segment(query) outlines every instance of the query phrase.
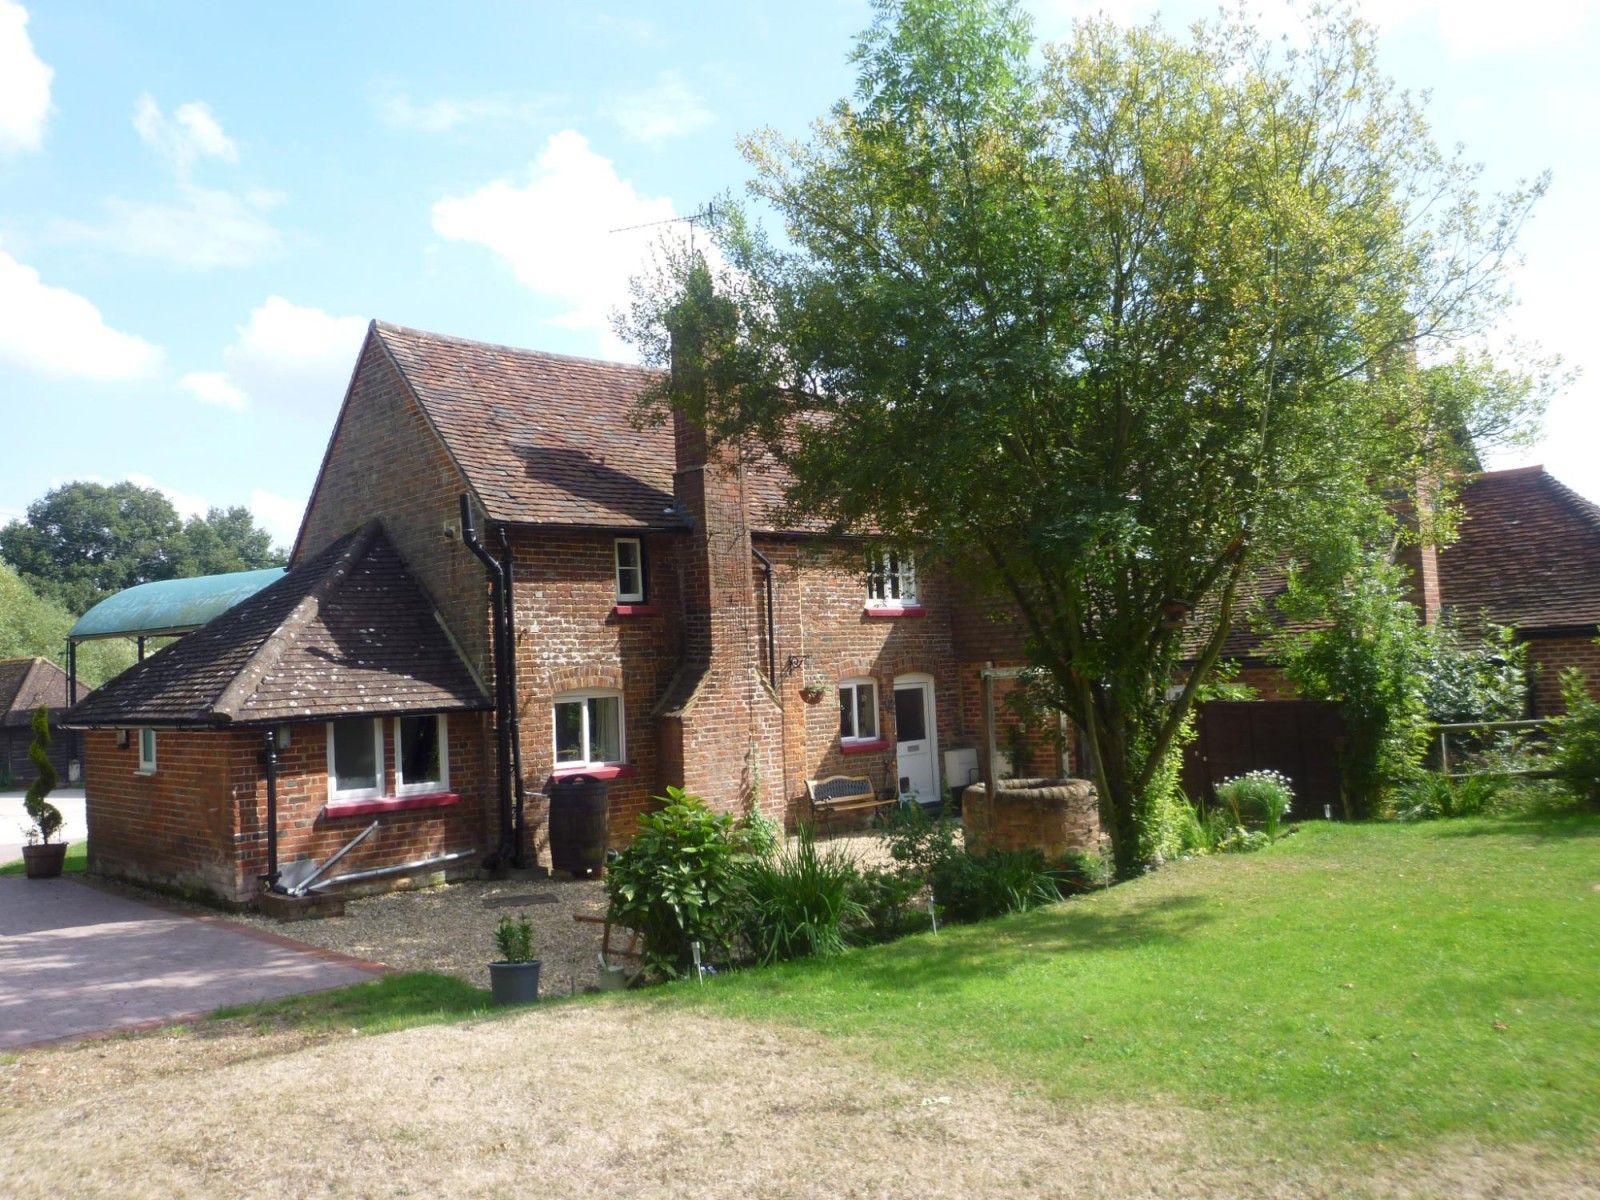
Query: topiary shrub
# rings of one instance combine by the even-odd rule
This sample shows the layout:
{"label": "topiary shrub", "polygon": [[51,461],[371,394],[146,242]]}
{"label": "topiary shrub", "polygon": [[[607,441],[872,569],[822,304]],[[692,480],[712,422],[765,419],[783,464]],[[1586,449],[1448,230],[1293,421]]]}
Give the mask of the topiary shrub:
{"label": "topiary shrub", "polygon": [[58,776],[48,756],[51,740],[48,709],[41,705],[34,713],[31,720],[33,738],[28,754],[38,774],[26,791],[24,803],[25,810],[32,823],[29,833],[30,842],[35,839],[47,845],[64,822],[61,811],[46,801],[45,797],[57,786]]}

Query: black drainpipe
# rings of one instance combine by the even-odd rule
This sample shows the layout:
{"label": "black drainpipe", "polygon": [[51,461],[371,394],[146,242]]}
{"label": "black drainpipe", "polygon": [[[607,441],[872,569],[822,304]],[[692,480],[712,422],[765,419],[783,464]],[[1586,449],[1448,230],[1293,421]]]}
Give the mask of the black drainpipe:
{"label": "black drainpipe", "polygon": [[776,689],[778,685],[776,669],[775,645],[773,564],[770,559],[752,544],[752,554],[763,565],[765,574],[765,592],[767,627],[767,663],[769,683]]}
{"label": "black drainpipe", "polygon": [[278,751],[276,731],[273,727],[264,731],[264,745],[266,792],[266,837],[267,873],[263,878],[270,890],[276,885],[279,875],[277,832],[277,797]]}
{"label": "black drainpipe", "polygon": [[490,577],[494,667],[497,752],[497,783],[500,826],[500,845],[485,864],[491,868],[507,865],[515,858],[515,833],[512,808],[510,773],[510,744],[508,720],[513,708],[506,695],[507,671],[505,665],[507,654],[504,613],[504,572],[500,564],[478,540],[474,526],[469,495],[460,496],[461,528],[463,543],[483,564]]}
{"label": "black drainpipe", "polygon": [[503,577],[503,599],[505,640],[507,647],[506,664],[508,707],[508,725],[515,797],[514,819],[516,852],[515,865],[522,868],[530,865],[526,860],[526,836],[525,787],[520,748],[520,728],[518,711],[516,677],[516,653],[513,555],[505,528],[502,524],[498,527]]}

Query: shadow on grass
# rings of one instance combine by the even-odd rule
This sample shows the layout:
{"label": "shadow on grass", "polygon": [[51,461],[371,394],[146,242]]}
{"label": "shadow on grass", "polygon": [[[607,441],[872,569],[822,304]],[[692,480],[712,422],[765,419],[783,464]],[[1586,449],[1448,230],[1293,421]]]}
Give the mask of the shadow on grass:
{"label": "shadow on grass", "polygon": [[1542,807],[1469,824],[1457,824],[1448,820],[1440,822],[1440,837],[1463,838],[1510,835],[1541,839],[1600,838],[1600,814],[1565,805],[1561,806]]}
{"label": "shadow on grass", "polygon": [[943,927],[937,935],[925,934],[882,945],[862,948],[840,958],[800,961],[779,967],[736,972],[730,977],[755,993],[778,994],[790,987],[799,972],[837,970],[853,987],[869,991],[918,989],[933,993],[954,991],[975,983],[991,982],[1028,969],[1042,961],[1071,973],[1075,953],[1090,952],[1099,955],[1185,942],[1220,915],[1207,897],[1197,894],[1174,894],[1122,909],[1077,900],[981,923]]}
{"label": "shadow on grass", "polygon": [[[423,972],[391,974],[370,982],[277,1000],[218,1009],[209,1019],[214,1022],[238,1020],[259,1030],[294,1029],[312,1032],[353,1030],[369,1034],[420,1025],[456,1021],[505,1009],[492,1009],[489,990],[476,988],[452,976]],[[197,1025],[193,1031],[203,1036],[206,1027]]]}

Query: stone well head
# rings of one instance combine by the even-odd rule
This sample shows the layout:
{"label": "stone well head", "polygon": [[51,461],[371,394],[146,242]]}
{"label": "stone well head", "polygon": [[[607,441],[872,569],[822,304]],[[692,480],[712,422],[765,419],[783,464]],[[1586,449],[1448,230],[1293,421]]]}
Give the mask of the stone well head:
{"label": "stone well head", "polygon": [[969,786],[962,795],[962,809],[966,843],[975,850],[1039,850],[1049,862],[1058,862],[1071,853],[1097,852],[1100,839],[1099,807],[1096,789],[1088,780],[1064,778],[1023,778],[998,780],[992,803],[982,782]]}

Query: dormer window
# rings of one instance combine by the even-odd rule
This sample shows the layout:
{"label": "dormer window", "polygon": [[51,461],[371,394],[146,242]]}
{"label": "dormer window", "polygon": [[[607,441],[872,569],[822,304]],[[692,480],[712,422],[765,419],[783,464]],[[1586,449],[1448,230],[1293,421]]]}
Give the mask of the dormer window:
{"label": "dormer window", "polygon": [[897,609],[919,604],[914,558],[910,553],[891,550],[874,555],[869,561],[867,607]]}
{"label": "dormer window", "polygon": [[617,538],[614,543],[616,601],[620,604],[641,604],[645,602],[645,578],[644,559],[641,540],[637,538]]}

